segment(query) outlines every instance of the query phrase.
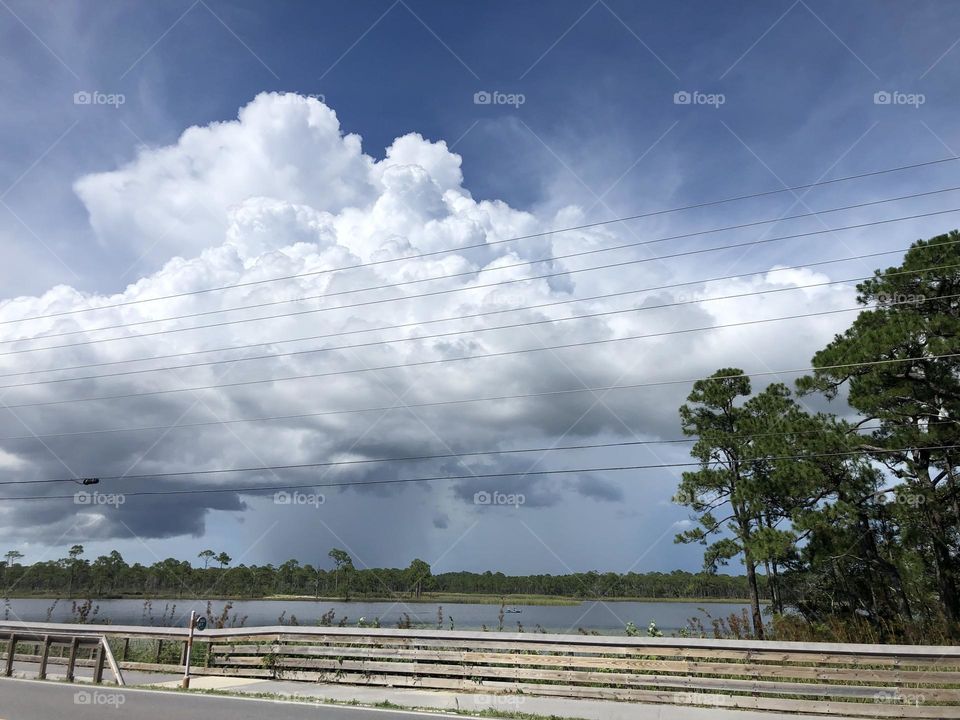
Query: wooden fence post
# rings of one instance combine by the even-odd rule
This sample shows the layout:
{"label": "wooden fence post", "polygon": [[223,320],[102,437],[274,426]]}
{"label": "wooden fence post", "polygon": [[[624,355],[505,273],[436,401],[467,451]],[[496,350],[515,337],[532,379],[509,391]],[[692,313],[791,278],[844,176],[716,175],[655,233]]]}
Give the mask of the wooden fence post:
{"label": "wooden fence post", "polygon": [[188,636],[187,640],[183,643],[182,658],[182,664],[184,668],[184,674],[181,685],[182,688],[187,689],[190,687],[190,666],[194,634],[197,618],[196,611],[191,611],[189,619]]}
{"label": "wooden fence post", "polygon": [[103,648],[99,643],[94,650],[94,659],[93,682],[95,684],[101,684],[102,680],[105,658]]}
{"label": "wooden fence post", "polygon": [[158,639],[157,644],[155,658],[155,663],[158,664],[160,663],[161,652],[162,648],[162,643],[163,643],[162,639]]}
{"label": "wooden fence post", "polygon": [[128,651],[130,642],[130,638],[126,636],[123,640],[120,662],[123,662],[127,660]]}
{"label": "wooden fence post", "polygon": [[47,667],[51,642],[50,635],[44,635],[40,665],[38,676],[40,680],[46,679]]}
{"label": "wooden fence post", "polygon": [[75,636],[71,639],[69,658],[68,658],[66,677],[67,682],[74,682],[75,676],[75,667],[79,642],[79,637]]}
{"label": "wooden fence post", "polygon": [[7,651],[5,667],[5,671],[4,673],[6,677],[12,677],[13,665],[16,646],[16,635],[11,632],[7,645]]}

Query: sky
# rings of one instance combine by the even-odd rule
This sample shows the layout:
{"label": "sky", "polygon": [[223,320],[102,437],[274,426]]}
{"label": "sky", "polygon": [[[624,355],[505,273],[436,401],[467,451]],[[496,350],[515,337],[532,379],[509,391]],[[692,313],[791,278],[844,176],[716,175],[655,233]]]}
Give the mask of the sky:
{"label": "sky", "polygon": [[[687,456],[677,414],[693,380],[724,366],[744,368],[758,389],[775,380],[791,385],[814,354],[855,317],[856,280],[898,262],[908,244],[958,226],[957,164],[948,162],[796,190],[784,189],[956,156],[960,6],[943,2],[572,2],[221,2],[0,2],[0,127],[4,151],[0,156],[0,476],[7,481],[117,477],[85,490],[70,482],[7,485],[0,494],[0,541],[32,561],[60,557],[77,542],[93,557],[117,548],[128,561],[192,558],[208,546],[248,565],[298,560],[326,566],[330,547],[346,548],[358,567],[406,566],[416,556],[440,570],[520,572],[697,570],[702,550],[672,543],[690,519],[671,499]],[[137,495],[142,492],[303,485],[287,497],[272,491]],[[811,397],[806,406],[846,414],[844,402]],[[637,465],[672,465],[625,471],[595,469]],[[556,449],[611,443],[614,448]]]}

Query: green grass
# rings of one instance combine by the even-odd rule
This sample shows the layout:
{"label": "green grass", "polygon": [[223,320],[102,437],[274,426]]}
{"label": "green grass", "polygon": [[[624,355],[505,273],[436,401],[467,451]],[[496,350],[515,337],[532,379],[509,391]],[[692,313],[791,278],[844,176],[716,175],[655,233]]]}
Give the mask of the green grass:
{"label": "green grass", "polygon": [[164,688],[160,692],[194,693],[227,697],[241,697],[292,702],[315,705],[339,705],[353,707],[365,707],[427,713],[435,713],[439,715],[459,715],[467,717],[492,718],[502,718],[506,720],[573,720],[559,715],[543,715],[494,709],[471,711],[463,709],[442,709],[427,707],[401,705],[390,701],[383,701],[371,704],[361,703],[355,700],[345,701],[335,699],[261,692],[235,692],[219,689],[198,689]]}

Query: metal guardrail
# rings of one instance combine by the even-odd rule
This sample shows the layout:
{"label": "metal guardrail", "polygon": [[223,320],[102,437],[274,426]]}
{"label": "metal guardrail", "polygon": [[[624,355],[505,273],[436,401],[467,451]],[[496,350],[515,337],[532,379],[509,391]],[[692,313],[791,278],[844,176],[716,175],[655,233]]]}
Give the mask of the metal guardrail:
{"label": "metal guardrail", "polygon": [[[849,717],[960,719],[960,647],[781,642],[672,638],[643,638],[521,633],[288,626],[216,629],[196,633],[194,643],[206,644],[204,665],[185,672],[317,682],[552,696],[740,708]],[[111,638],[127,642],[146,639],[161,644],[188,641],[187,628],[148,628],[132,626],[0,623],[0,633]],[[184,672],[185,650],[180,665],[129,661],[121,651],[119,665],[121,669]]]}

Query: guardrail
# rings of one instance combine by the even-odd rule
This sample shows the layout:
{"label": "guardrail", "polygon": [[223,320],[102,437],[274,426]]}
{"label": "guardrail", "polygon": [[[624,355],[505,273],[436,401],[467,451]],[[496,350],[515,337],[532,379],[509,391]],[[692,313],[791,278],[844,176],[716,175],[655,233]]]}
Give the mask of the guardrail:
{"label": "guardrail", "polygon": [[[960,647],[777,642],[672,638],[640,638],[521,633],[285,626],[208,630],[196,633],[194,643],[205,645],[203,666],[193,668],[192,673],[295,680],[313,682],[552,696],[739,708],[848,717],[960,719]],[[99,625],[58,625],[42,623],[0,623],[0,634],[48,633],[103,636],[118,642],[147,639],[161,643],[186,643],[187,629]],[[183,672],[183,651],[180,665],[129,661],[121,650],[119,665],[121,669]]]}
{"label": "guardrail", "polygon": [[[122,674],[114,658],[108,642],[103,635],[80,634],[67,632],[49,632],[24,628],[19,630],[1,631],[0,636],[6,640],[5,650],[2,655],[4,662],[4,676],[12,677],[15,662],[38,663],[38,679],[46,679],[49,665],[65,665],[65,678],[69,683],[74,681],[77,667],[93,667],[92,682],[102,683],[105,662],[108,663],[118,685],[124,685]],[[16,652],[22,644],[32,648],[33,652]],[[54,649],[60,653],[54,654]],[[86,654],[86,659],[80,656]]]}

